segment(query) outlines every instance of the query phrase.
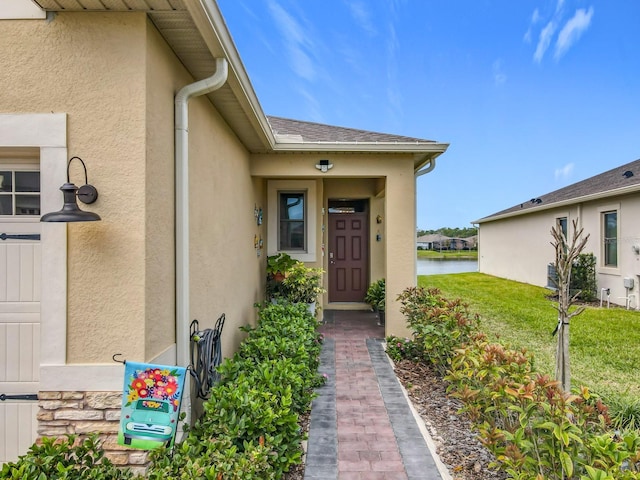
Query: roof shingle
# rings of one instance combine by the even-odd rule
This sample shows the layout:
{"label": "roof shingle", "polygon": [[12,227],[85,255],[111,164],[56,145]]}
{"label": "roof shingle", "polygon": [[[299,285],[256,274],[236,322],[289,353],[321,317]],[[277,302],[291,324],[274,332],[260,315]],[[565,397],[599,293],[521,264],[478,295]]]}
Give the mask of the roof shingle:
{"label": "roof shingle", "polygon": [[305,121],[295,120],[272,116],[266,116],[277,139],[287,142],[321,143],[392,143],[415,144],[432,144],[437,143],[431,140],[374,132],[350,128],[340,127]]}
{"label": "roof shingle", "polygon": [[554,204],[603,193],[617,190],[626,187],[630,187],[636,185],[640,186],[640,159],[634,161],[581,181],[527,201],[478,220],[473,223],[481,223],[505,215],[518,212],[527,212],[531,210],[546,208]]}

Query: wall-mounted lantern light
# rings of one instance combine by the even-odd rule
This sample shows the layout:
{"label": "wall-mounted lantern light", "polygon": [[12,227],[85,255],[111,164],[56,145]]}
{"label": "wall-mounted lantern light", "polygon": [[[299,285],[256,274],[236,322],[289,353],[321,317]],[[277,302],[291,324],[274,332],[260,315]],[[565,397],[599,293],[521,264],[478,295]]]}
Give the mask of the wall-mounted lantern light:
{"label": "wall-mounted lantern light", "polygon": [[[98,199],[98,193],[96,188],[88,183],[86,166],[81,158],[74,156],[69,161],[67,167],[67,182],[59,188],[63,192],[64,204],[60,211],[48,213],[41,217],[40,222],[69,222],[98,221],[102,218],[97,214],[92,212],[82,211],[78,206],[76,197],[86,204],[92,204]],[[79,160],[83,165],[85,176],[85,185],[78,188],[75,184],[70,183],[69,172],[71,162],[75,159]]]}
{"label": "wall-mounted lantern light", "polygon": [[330,160],[325,159],[321,159],[318,164],[314,166],[323,173],[325,173],[332,168],[333,168],[333,164],[328,161]]}

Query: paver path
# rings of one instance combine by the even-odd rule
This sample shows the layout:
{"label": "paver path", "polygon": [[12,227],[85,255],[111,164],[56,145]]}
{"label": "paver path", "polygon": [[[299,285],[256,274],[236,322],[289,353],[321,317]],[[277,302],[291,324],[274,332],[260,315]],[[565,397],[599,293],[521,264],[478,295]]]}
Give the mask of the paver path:
{"label": "paver path", "polygon": [[318,395],[312,405],[305,474],[305,480],[438,480],[442,479],[381,344],[385,329],[376,324],[376,315],[370,312],[346,311],[325,311],[322,331],[325,337],[321,359],[320,372],[327,374],[328,382],[318,390]]}

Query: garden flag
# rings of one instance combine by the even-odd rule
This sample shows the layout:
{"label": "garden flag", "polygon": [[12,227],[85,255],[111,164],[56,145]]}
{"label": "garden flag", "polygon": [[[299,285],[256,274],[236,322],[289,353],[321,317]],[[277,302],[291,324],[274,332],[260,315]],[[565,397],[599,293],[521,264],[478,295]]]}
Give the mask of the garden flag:
{"label": "garden flag", "polygon": [[118,434],[118,444],[146,450],[152,449],[162,445],[170,446],[173,442],[175,436],[185,378],[186,369],[182,367],[146,364],[127,361],[125,365],[124,384],[120,426]]}

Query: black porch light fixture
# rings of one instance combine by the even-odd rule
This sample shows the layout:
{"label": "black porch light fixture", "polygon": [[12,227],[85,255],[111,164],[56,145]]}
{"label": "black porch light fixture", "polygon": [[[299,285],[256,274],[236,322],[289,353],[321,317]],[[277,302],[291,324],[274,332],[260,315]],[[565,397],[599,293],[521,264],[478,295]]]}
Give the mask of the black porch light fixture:
{"label": "black porch light fixture", "polygon": [[[63,192],[64,204],[60,211],[48,213],[41,217],[40,222],[73,222],[98,221],[102,218],[96,213],[81,210],[78,206],[76,197],[86,204],[92,204],[98,199],[98,193],[96,188],[88,183],[86,166],[80,157],[75,156],[69,159],[67,167],[67,182],[59,188]],[[75,184],[71,183],[69,177],[69,171],[71,163],[75,159],[79,160],[84,168],[85,178],[85,185],[78,188]]]}

